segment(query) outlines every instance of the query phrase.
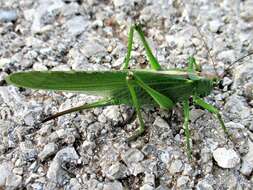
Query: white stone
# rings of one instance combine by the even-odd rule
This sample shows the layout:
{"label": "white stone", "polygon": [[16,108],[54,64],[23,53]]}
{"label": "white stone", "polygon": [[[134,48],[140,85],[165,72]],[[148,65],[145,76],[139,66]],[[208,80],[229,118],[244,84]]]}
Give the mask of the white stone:
{"label": "white stone", "polygon": [[221,148],[217,148],[217,149],[213,151],[213,156],[218,165],[223,168],[233,168],[237,166],[240,162],[240,158],[236,152],[232,149]]}
{"label": "white stone", "polygon": [[252,172],[253,168],[252,164],[247,161],[248,160],[243,160],[242,165],[240,171],[240,172],[246,176],[249,176]]}
{"label": "white stone", "polygon": [[223,23],[221,21],[217,20],[212,20],[214,21],[209,22],[209,27],[211,32],[215,33],[218,32],[221,27],[222,27]]}
{"label": "white stone", "polygon": [[123,187],[121,183],[117,181],[113,182],[111,182],[104,185],[103,190],[123,190]]}
{"label": "white stone", "polygon": [[5,185],[6,180],[8,176],[12,175],[12,170],[11,172],[12,168],[12,164],[8,162],[3,162],[0,166],[0,172],[1,170],[0,175],[0,187]]}
{"label": "white stone", "polygon": [[172,174],[178,173],[182,171],[183,169],[183,162],[180,160],[176,160],[172,162],[169,168],[169,172]]}
{"label": "white stone", "polygon": [[154,186],[153,188],[152,186],[148,184],[144,184],[141,188],[140,186],[140,190],[154,190]]}
{"label": "white stone", "polygon": [[123,154],[122,157],[122,158],[127,165],[131,165],[131,163],[136,163],[143,160],[144,156],[142,152],[135,148],[131,148],[133,149],[130,149]]}
{"label": "white stone", "polygon": [[56,152],[58,147],[57,146],[55,143],[50,143],[46,145],[45,146],[41,152],[39,153],[38,157],[43,161],[47,158],[52,155]]}

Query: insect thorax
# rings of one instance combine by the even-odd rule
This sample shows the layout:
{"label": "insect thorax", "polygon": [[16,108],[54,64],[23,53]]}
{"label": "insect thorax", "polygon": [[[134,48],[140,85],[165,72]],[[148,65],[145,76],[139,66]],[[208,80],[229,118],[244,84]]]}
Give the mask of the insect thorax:
{"label": "insect thorax", "polygon": [[195,95],[199,96],[200,97],[204,97],[210,94],[213,88],[213,82],[211,80],[204,78],[198,78],[198,79],[194,81],[194,85],[195,87],[194,92],[195,90]]}

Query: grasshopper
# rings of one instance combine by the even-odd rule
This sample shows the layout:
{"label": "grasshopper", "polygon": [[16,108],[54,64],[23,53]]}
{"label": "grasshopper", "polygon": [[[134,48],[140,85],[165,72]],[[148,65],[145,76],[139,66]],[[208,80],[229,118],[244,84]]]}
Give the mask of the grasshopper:
{"label": "grasshopper", "polygon": [[[189,108],[189,99],[191,98],[195,104],[211,112],[218,120],[225,134],[229,134],[228,133],[219,110],[213,106],[205,102],[202,98],[210,94],[213,88],[213,80],[200,76],[200,73],[196,70],[197,66],[195,59],[192,56],[188,58],[188,69],[177,69],[163,70],[158,62],[145,38],[144,33],[140,25],[134,24],[130,29],[128,37],[127,53],[123,65],[120,70],[114,71],[71,71],[67,72],[53,71],[40,71],[20,72],[9,75],[5,80],[10,84],[20,87],[60,91],[72,91],[101,96],[105,98],[90,104],[86,104],[63,111],[49,117],[41,122],[45,122],[65,114],[86,109],[111,105],[115,105],[124,104],[132,106],[135,108],[139,123],[139,127],[129,139],[130,140],[135,139],[144,133],[145,127],[141,112],[141,106],[153,106],[168,110],[172,109],[176,103],[182,103],[183,107],[184,119],[183,127],[185,135],[185,141],[188,157],[191,158],[191,152],[189,122],[190,109]],[[129,64],[132,49],[134,32],[137,32],[144,47],[151,69],[130,69]]]}

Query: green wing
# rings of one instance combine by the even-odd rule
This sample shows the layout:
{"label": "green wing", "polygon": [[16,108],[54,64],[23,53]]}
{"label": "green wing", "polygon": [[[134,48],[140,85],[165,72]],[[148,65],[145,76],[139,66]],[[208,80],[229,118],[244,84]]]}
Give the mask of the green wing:
{"label": "green wing", "polygon": [[109,95],[111,91],[116,90],[114,89],[124,88],[125,84],[125,80],[126,74],[125,72],[114,72],[110,71],[96,72],[71,72],[73,71],[65,72],[58,71],[48,72],[32,71],[30,72],[21,72],[12,74],[6,78],[7,82],[16,86],[21,87],[36,89],[40,89],[60,91],[65,91],[82,92],[89,93],[97,95]]}
{"label": "green wing", "polygon": [[[38,71],[24,72],[15,73],[8,76],[6,80],[7,82],[16,86],[21,87],[36,89],[41,89],[59,91],[64,91],[79,92],[94,95],[98,95],[108,97],[113,97],[119,101],[119,103],[131,104],[131,99],[128,88],[126,82],[127,70],[122,70],[118,71],[71,71],[65,72],[59,71],[54,71],[42,72]],[[167,96],[171,97],[175,101],[177,100],[172,96],[180,96],[176,93],[179,87],[183,92],[186,85],[191,88],[191,86],[187,77],[187,73],[183,71],[176,71],[172,70],[166,71],[135,70],[132,71],[139,77],[148,85]],[[137,84],[133,83],[136,89],[137,95],[140,100],[141,104],[154,104],[154,103],[148,94],[144,90],[137,86]]]}

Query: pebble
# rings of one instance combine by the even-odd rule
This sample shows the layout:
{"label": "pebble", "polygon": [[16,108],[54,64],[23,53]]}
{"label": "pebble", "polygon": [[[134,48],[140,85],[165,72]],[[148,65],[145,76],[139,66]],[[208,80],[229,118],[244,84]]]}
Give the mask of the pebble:
{"label": "pebble", "polygon": [[180,176],[177,180],[177,187],[187,186],[187,184],[190,180],[191,179],[187,176]]}
{"label": "pebble", "polygon": [[131,3],[131,1],[127,0],[113,0],[113,3],[115,7],[121,7],[125,5],[130,5]]}
{"label": "pebble", "polygon": [[149,173],[145,173],[144,182],[145,184],[149,184],[151,186],[155,186],[155,176],[153,174]]}
{"label": "pebble", "polygon": [[206,180],[200,180],[196,186],[196,190],[214,190],[213,185],[211,184]]}
{"label": "pebble", "polygon": [[12,162],[2,162],[0,166],[0,172],[1,170],[0,175],[0,187],[5,185],[5,183],[7,179],[7,177],[13,175],[12,172],[12,167],[13,167],[11,163]]}
{"label": "pebble", "polygon": [[167,187],[163,185],[159,185],[155,190],[169,190],[169,188],[167,188]]}
{"label": "pebble", "polygon": [[128,168],[123,164],[119,162],[117,162],[115,163],[108,168],[105,172],[105,174],[109,179],[114,180],[125,178],[128,175],[129,171],[128,173]]}
{"label": "pebble", "polygon": [[14,10],[6,10],[0,9],[0,22],[13,22],[17,20],[17,12]]}
{"label": "pebble", "polygon": [[67,21],[64,26],[66,28],[67,32],[66,36],[74,36],[74,37],[79,35],[83,33],[87,28],[88,27],[88,23],[86,22],[88,22],[86,18],[82,16],[78,16],[74,17]]}
{"label": "pebble", "polygon": [[58,146],[54,143],[50,143],[46,145],[45,146],[41,152],[40,152],[38,156],[42,162],[43,161],[44,161],[49,157],[55,154],[58,148]]}
{"label": "pebble", "polygon": [[248,61],[242,65],[237,67],[234,71],[234,80],[233,87],[235,88],[239,88],[247,83],[252,82],[253,82],[253,63],[250,59],[250,61]]}
{"label": "pebble", "polygon": [[142,161],[144,158],[144,156],[142,152],[135,148],[132,148],[126,151],[126,152],[122,154],[122,158],[124,162],[128,165]]}
{"label": "pebble", "polygon": [[154,190],[154,187],[148,184],[144,184],[144,185],[140,187],[140,190]]}
{"label": "pebble", "polygon": [[232,149],[221,148],[217,148],[217,149],[213,151],[213,156],[218,165],[223,168],[233,168],[237,166],[240,162],[240,158],[236,152]]}
{"label": "pebble", "polygon": [[240,170],[243,174],[247,176],[248,174],[249,176],[253,169],[253,142],[250,140],[248,140],[248,144],[249,148],[248,153],[241,159],[243,160],[241,170]]}
{"label": "pebble", "polygon": [[250,100],[253,100],[253,82],[248,82],[250,83],[246,83],[243,88],[245,90],[243,91],[245,96],[246,97]]}
{"label": "pebble", "polygon": [[209,22],[209,28],[211,32],[216,33],[218,32],[223,25],[223,23],[219,20],[213,20]]}
{"label": "pebble", "polygon": [[245,158],[245,160],[243,160],[242,165],[240,169],[240,171],[243,175],[247,176],[251,176],[249,175],[251,174],[253,170],[253,166],[252,163],[248,162]]}
{"label": "pebble", "polygon": [[52,183],[63,185],[67,177],[68,178],[69,178],[66,166],[68,165],[70,166],[74,164],[74,166],[77,162],[79,158],[74,148],[70,147],[65,147],[67,148],[64,148],[58,152],[57,153],[53,160],[50,164],[49,168],[47,172],[47,177],[50,182],[54,182]]}
{"label": "pebble", "polygon": [[170,165],[168,169],[171,174],[174,174],[179,173],[183,171],[183,166],[184,168],[183,162],[180,160],[174,160]]}
{"label": "pebble", "polygon": [[106,183],[103,188],[103,190],[124,190],[123,186],[122,185],[119,181],[113,181],[115,182]]}
{"label": "pebble", "polygon": [[13,175],[9,175],[6,180],[6,189],[18,189],[18,188],[22,186],[20,186],[22,182],[22,177],[18,175],[12,174]]}

